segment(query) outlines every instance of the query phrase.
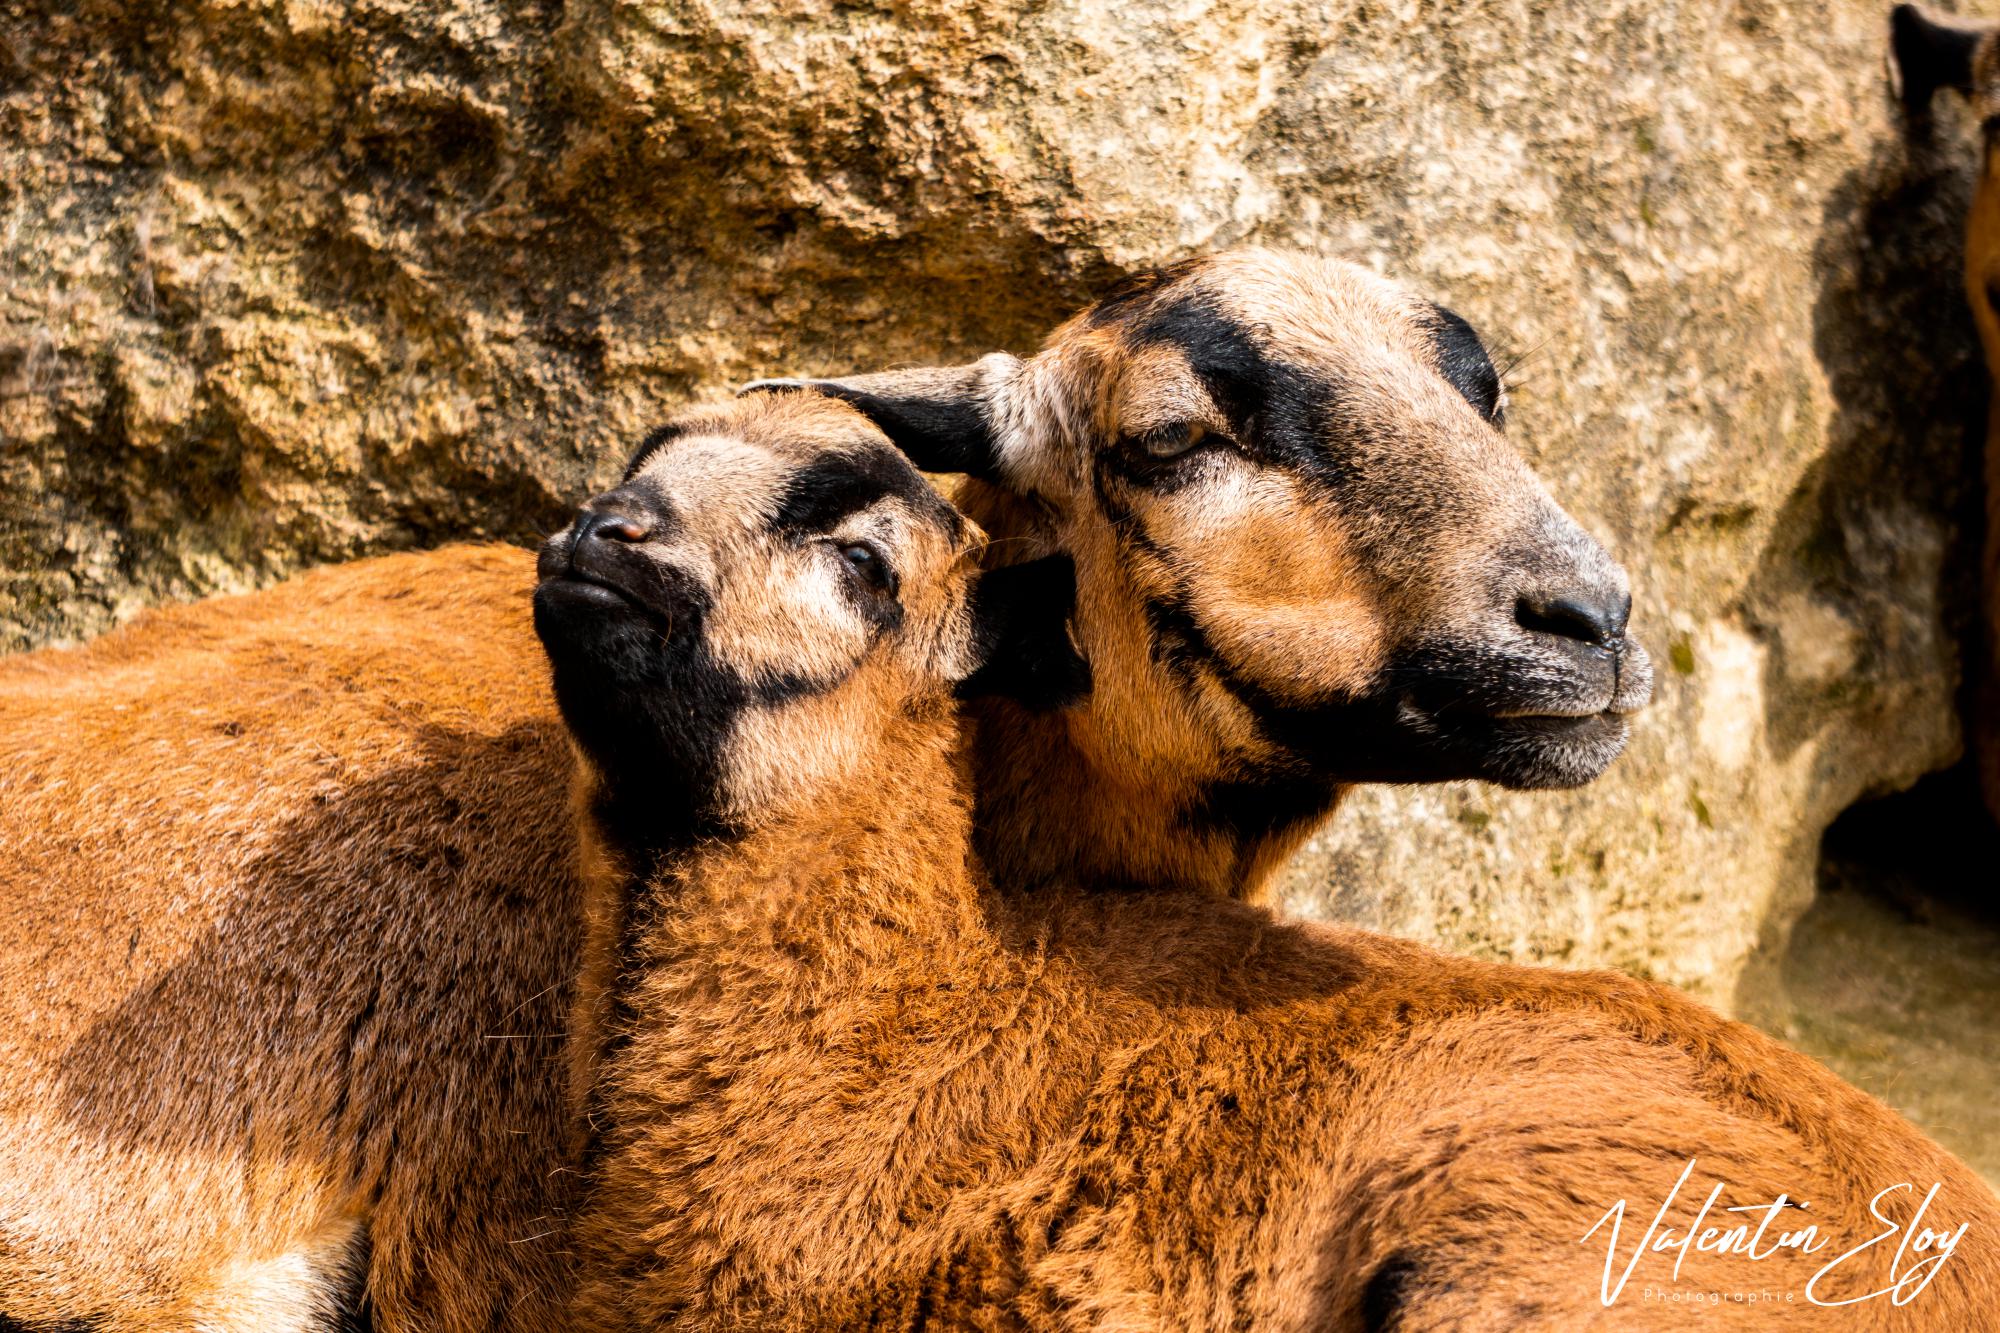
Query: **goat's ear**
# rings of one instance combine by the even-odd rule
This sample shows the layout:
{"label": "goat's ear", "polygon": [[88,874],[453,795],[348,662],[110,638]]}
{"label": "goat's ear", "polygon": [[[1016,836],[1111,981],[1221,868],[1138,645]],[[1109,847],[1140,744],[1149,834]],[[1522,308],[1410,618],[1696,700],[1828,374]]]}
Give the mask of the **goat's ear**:
{"label": "goat's ear", "polygon": [[974,669],[956,685],[960,699],[996,695],[1012,698],[1035,710],[1056,710],[1076,703],[1088,694],[1092,684],[1090,667],[1071,641],[1069,623],[1075,602],[1074,566],[1069,556],[1060,554],[984,572],[974,586],[971,598]]}
{"label": "goat's ear", "polygon": [[1964,95],[1971,92],[1974,56],[1986,29],[1935,20],[1915,4],[1899,4],[1890,12],[1890,71],[1892,91],[1899,97],[1908,116],[1921,117],[1927,114],[1933,97],[1939,88],[1951,88]]}
{"label": "goat's ear", "polygon": [[811,389],[849,403],[871,419],[920,470],[941,473],[962,473],[989,480],[998,480],[1000,447],[993,425],[991,404],[994,392],[1020,363],[1013,357],[997,353],[965,366],[900,370],[828,379],[764,379],[741,386],[739,394],[790,389]]}

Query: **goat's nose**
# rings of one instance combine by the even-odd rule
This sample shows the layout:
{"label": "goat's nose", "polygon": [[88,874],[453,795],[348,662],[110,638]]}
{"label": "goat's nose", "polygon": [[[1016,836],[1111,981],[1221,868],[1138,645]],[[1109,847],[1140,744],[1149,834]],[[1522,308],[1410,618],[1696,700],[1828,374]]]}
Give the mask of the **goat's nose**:
{"label": "goat's nose", "polygon": [[1527,630],[1575,640],[1597,647],[1611,647],[1621,638],[1629,620],[1631,601],[1629,593],[1609,590],[1600,591],[1571,589],[1556,594],[1526,594],[1517,599],[1516,621]]}
{"label": "goat's nose", "polygon": [[575,523],[575,540],[579,545],[594,541],[611,541],[633,544],[644,541],[651,533],[651,524],[646,518],[620,509],[600,509],[592,508],[580,513]]}

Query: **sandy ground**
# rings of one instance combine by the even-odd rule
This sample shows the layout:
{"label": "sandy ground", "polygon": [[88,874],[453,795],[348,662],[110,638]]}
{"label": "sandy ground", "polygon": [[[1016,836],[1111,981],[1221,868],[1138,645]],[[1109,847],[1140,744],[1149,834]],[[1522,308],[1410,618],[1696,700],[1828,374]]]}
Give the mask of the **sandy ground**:
{"label": "sandy ground", "polygon": [[1794,931],[1784,952],[1747,977],[1736,1006],[1742,1017],[1785,1039],[1898,1109],[2000,1186],[2000,835],[1987,826],[1967,837],[1948,817],[1965,806],[1949,797],[1925,810],[1897,797],[1853,824],[1829,832],[1818,900]]}

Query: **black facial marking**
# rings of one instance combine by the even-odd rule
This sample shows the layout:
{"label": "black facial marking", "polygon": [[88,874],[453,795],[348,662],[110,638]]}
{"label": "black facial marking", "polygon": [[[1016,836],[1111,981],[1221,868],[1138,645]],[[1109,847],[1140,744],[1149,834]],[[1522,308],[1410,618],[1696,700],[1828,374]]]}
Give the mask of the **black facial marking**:
{"label": "black facial marking", "polygon": [[1199,256],[1171,264],[1135,272],[1118,283],[1084,314],[1084,322],[1091,328],[1103,327],[1124,318],[1132,309],[1204,266],[1207,261]]}
{"label": "black facial marking", "polygon": [[556,697],[567,726],[602,777],[595,812],[607,838],[627,858],[636,877],[647,878],[660,857],[699,838],[726,833],[715,812],[721,785],[720,757],[731,725],[753,696],[747,684],[710,658],[699,629],[710,608],[706,595],[693,588],[680,589],[673,632],[665,635],[653,617],[544,581],[534,599],[534,623],[550,661]]}
{"label": "black facial marking", "polygon": [[1178,350],[1233,425],[1252,422],[1266,405],[1271,379],[1271,364],[1245,328],[1204,295],[1195,294],[1168,301],[1147,312],[1134,325],[1126,339],[1134,350],[1166,344]]}
{"label": "black facial marking", "polygon": [[[1185,688],[1195,683],[1199,666],[1214,664],[1215,654],[1205,632],[1188,609],[1184,597],[1170,598],[1147,597],[1142,605],[1151,632],[1149,647],[1152,660],[1167,670],[1177,684]],[[1225,673],[1218,672],[1218,677],[1226,681]]]}
{"label": "black facial marking", "polygon": [[829,454],[816,458],[788,479],[772,522],[776,531],[792,533],[827,533],[843,519],[889,496],[903,500],[915,514],[940,525],[955,542],[963,530],[960,515],[928,485],[902,456],[883,450],[855,454]]}
{"label": "black facial marking", "polygon": [[1320,778],[1285,764],[1249,773],[1235,779],[1210,784],[1189,807],[1184,821],[1196,827],[1223,827],[1250,839],[1261,839],[1306,822],[1316,822],[1326,813],[1329,797],[1328,785]]}
{"label": "black facial marking", "polygon": [[1075,598],[1074,566],[1068,555],[1057,555],[984,572],[973,590],[971,606],[978,667],[957,686],[959,698],[998,696],[1011,698],[1032,709],[1045,711],[1069,707],[1087,695],[1092,683],[1089,665],[1073,646],[1067,629]]}
{"label": "black facial marking", "polygon": [[849,680],[862,663],[858,660],[830,677],[815,677],[792,673],[776,673],[762,676],[748,684],[746,694],[747,700],[761,707],[778,707],[805,699],[831,693]]}
{"label": "black facial marking", "polygon": [[[1126,340],[1134,350],[1163,345],[1175,348],[1225,417],[1227,444],[1260,464],[1296,469],[1327,484],[1341,484],[1348,472],[1346,460],[1331,446],[1353,434],[1339,423],[1341,386],[1327,371],[1295,365],[1267,352],[1248,326],[1222,310],[1208,295],[1196,293],[1164,301],[1136,318]],[[1184,464],[1199,469],[1205,460],[1199,453]],[[1171,480],[1178,473],[1167,468],[1156,474]],[[1144,484],[1145,468],[1134,479]]]}
{"label": "black facial marking", "polygon": [[[1143,606],[1151,633],[1150,649],[1153,660],[1169,672],[1183,689],[1193,688],[1204,672],[1247,712],[1258,739],[1289,757],[1297,752],[1294,738],[1282,724],[1289,710],[1266,687],[1235,669],[1216,649],[1192,608],[1191,595],[1183,582],[1170,596],[1148,596]],[[1279,766],[1288,771],[1297,765],[1282,761]]]}
{"label": "black facial marking", "polygon": [[1499,425],[1502,418],[1500,408],[1501,382],[1481,339],[1469,323],[1456,313],[1433,303],[1431,310],[1432,317],[1424,322],[1443,377],[1488,421]]}
{"label": "black facial marking", "polygon": [[652,456],[669,443],[687,434],[689,428],[684,424],[669,423],[655,429],[646,436],[635,451],[623,474],[623,480],[630,481]]}

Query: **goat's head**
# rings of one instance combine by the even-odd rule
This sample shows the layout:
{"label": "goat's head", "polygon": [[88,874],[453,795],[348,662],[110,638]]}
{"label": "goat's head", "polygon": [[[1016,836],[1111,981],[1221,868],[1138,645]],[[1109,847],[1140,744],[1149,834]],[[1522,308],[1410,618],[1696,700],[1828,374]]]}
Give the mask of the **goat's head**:
{"label": "goat's head", "polygon": [[1481,778],[1516,787],[1576,786],[1599,775],[1624,746],[1628,716],[1650,697],[1649,660],[1626,632],[1630,598],[1624,573],[1553,501],[1501,434],[1505,392],[1477,335],[1459,316],[1351,264],[1253,250],[1194,261],[1141,277],[1060,328],[1030,361],[995,354],[964,368],[901,371],[808,383],[861,408],[927,469],[974,475],[960,502],[1002,540],[1070,552],[1077,562],[1077,637],[1095,673],[1089,747],[1140,772],[1195,774],[1241,795],[1285,784],[1321,791],[1346,781]]}
{"label": "goat's head", "polygon": [[1001,691],[1048,703],[1064,703],[1087,683],[1064,631],[1072,584],[1066,559],[983,575],[976,566],[982,534],[936,493],[864,415],[817,394],[772,395],[685,412],[644,441],[618,487],[592,500],[542,548],[533,610],[565,719],[600,782],[600,814],[617,805],[640,824],[613,833],[638,845],[740,827],[789,810],[835,783],[865,780],[873,742],[895,718],[935,716],[953,693]]}

